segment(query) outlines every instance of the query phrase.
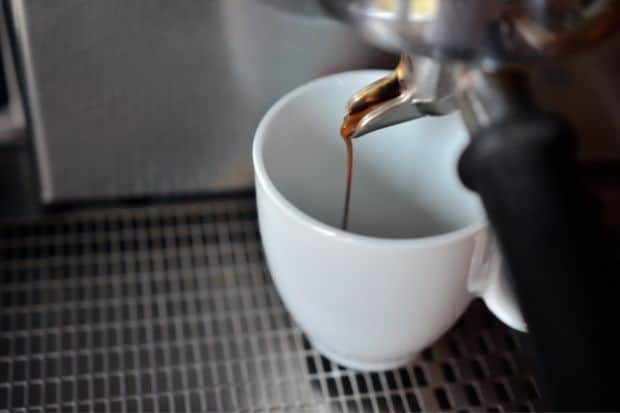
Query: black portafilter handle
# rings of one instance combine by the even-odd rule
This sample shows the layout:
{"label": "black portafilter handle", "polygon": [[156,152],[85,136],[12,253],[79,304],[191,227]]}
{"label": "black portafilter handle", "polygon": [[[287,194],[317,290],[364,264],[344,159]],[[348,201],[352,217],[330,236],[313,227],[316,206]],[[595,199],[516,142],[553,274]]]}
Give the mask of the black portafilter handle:
{"label": "black portafilter handle", "polygon": [[620,324],[620,276],[617,262],[594,205],[593,199],[579,179],[575,154],[575,140],[567,123],[556,116],[536,111],[525,111],[507,117],[476,132],[459,161],[459,174],[465,185],[480,195],[500,246],[528,326],[537,364],[537,374],[543,398],[549,409],[565,411],[587,411],[620,410],[620,341],[615,337]]}

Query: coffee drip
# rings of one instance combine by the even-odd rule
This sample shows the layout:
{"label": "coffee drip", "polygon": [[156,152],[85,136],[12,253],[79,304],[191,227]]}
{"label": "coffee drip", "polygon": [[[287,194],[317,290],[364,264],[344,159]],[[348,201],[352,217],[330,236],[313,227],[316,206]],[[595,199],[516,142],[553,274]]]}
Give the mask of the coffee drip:
{"label": "coffee drip", "polygon": [[340,134],[346,145],[346,167],[347,171],[345,197],[342,216],[341,227],[344,231],[348,229],[351,198],[353,167],[353,145],[352,141],[356,136],[367,119],[367,115],[383,109],[385,105],[400,99],[407,90],[405,79],[411,74],[411,65],[408,57],[403,56],[397,68],[389,75],[379,80],[357,93],[348,103],[345,110],[345,115],[340,130]]}

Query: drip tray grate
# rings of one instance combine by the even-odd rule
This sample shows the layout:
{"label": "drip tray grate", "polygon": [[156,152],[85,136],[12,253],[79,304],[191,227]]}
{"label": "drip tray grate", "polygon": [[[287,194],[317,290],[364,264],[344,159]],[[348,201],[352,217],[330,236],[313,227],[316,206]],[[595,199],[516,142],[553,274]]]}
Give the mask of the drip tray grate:
{"label": "drip tray grate", "polygon": [[501,411],[533,411],[542,408],[529,357],[520,346],[516,334],[494,319],[479,302],[474,303],[452,331],[425,352],[418,362],[398,370],[372,374],[359,374],[332,364],[311,347],[282,305],[271,282],[261,250],[253,197],[208,202],[58,214],[38,219],[14,220],[0,223],[0,410],[57,411],[120,411],[359,412],[404,412],[424,410]]}

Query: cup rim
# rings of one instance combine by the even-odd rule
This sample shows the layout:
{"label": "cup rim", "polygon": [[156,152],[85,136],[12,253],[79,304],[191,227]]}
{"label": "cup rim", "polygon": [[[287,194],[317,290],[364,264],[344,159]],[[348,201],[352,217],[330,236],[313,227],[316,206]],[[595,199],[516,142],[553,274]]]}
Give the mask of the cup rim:
{"label": "cup rim", "polygon": [[430,246],[452,242],[460,241],[478,232],[488,226],[485,218],[454,231],[418,238],[389,238],[353,233],[324,223],[306,213],[289,201],[276,187],[270,178],[263,160],[263,151],[266,140],[266,131],[270,124],[289,103],[321,83],[354,76],[377,75],[378,78],[387,74],[388,70],[371,69],[373,70],[358,70],[342,72],[329,75],[310,81],[292,90],[277,100],[263,116],[255,132],[252,147],[252,155],[254,167],[255,179],[259,181],[267,195],[272,199],[283,212],[295,220],[315,231],[330,237],[336,237],[345,242],[361,245],[376,247],[393,247],[397,246],[412,247]]}

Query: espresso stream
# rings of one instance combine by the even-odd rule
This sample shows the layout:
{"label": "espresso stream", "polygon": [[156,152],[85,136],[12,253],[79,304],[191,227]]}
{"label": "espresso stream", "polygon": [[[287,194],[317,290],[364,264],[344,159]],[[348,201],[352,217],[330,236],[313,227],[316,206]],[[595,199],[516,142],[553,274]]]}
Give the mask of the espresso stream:
{"label": "espresso stream", "polygon": [[346,163],[347,173],[346,183],[345,198],[342,216],[341,228],[346,231],[348,227],[349,214],[350,206],[351,186],[352,182],[353,158],[353,150],[351,134],[345,135],[343,131],[344,131],[344,124],[341,130],[341,135],[346,145],[347,159]]}
{"label": "espresso stream", "polygon": [[346,182],[345,199],[342,216],[341,228],[344,230],[348,229],[351,196],[353,165],[353,150],[352,137],[357,127],[359,122],[372,108],[371,106],[366,110],[352,114],[347,114],[344,119],[340,131],[341,136],[345,143],[346,147],[347,160],[346,163],[347,173]]}
{"label": "espresso stream", "polygon": [[410,61],[407,56],[403,56],[394,72],[370,85],[356,94],[353,98],[351,103],[347,104],[346,113],[340,129],[340,134],[346,145],[347,157],[347,175],[344,208],[343,209],[341,229],[346,230],[348,229],[351,195],[353,164],[353,150],[352,139],[365,115],[375,110],[380,106],[398,97],[403,91],[403,84],[402,79],[407,77],[407,74],[411,72]]}

